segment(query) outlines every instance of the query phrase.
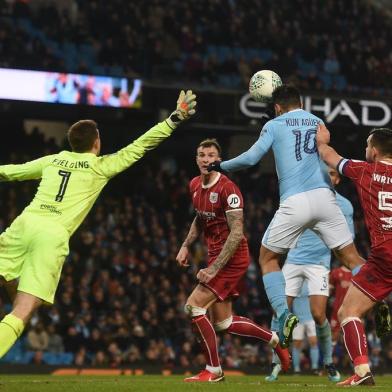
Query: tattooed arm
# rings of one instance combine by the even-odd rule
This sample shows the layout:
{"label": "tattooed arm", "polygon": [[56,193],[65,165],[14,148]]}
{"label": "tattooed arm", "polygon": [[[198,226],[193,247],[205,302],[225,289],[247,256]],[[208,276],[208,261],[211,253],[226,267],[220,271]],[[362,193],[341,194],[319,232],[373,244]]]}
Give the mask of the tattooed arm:
{"label": "tattooed arm", "polygon": [[187,236],[182,245],[177,255],[176,260],[180,266],[189,266],[188,261],[189,250],[189,246],[197,239],[201,232],[202,231],[198,216],[195,216],[195,217],[192,223]]}
{"label": "tattooed arm", "polygon": [[231,259],[238,247],[240,243],[244,236],[243,229],[243,210],[236,210],[230,211],[230,210],[226,212],[227,221],[230,231],[230,233],[220,253],[214,262],[207,268],[201,269],[197,275],[197,277],[201,283],[206,283],[212,279],[227,263]]}

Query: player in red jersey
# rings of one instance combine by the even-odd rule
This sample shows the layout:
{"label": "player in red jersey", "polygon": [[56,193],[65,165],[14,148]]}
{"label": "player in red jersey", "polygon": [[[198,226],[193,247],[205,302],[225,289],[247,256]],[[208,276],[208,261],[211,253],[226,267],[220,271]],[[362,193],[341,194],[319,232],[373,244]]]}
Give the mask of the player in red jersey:
{"label": "player in red jersey", "polygon": [[371,243],[370,255],[367,262],[352,279],[352,284],[349,289],[338,312],[338,316],[343,332],[343,337],[347,350],[354,365],[355,374],[337,385],[345,386],[368,385],[374,385],[374,381],[369,365],[366,336],[361,319],[375,304],[388,296],[392,291],[392,130],[387,128],[378,128],[371,131],[367,140],[366,155],[367,162],[344,159],[332,148],[328,144],[330,140],[329,130],[323,125],[319,125],[317,135],[317,143],[320,156],[330,167],[336,167],[338,171],[352,180],[357,188],[359,199],[363,209],[366,225],[369,231]]}
{"label": "player in red jersey", "polygon": [[341,305],[349,287],[351,283],[352,275],[351,271],[344,266],[340,266],[342,267],[335,268],[331,271],[329,280],[330,286],[330,290],[334,292],[334,301],[332,305],[332,311],[330,323],[332,332],[332,342],[334,348],[339,338],[340,330],[340,324],[338,320],[338,311]]}
{"label": "player in red jersey", "polygon": [[216,139],[205,139],[197,148],[196,162],[201,174],[190,182],[190,193],[196,214],[187,236],[179,251],[176,259],[180,266],[188,267],[189,247],[203,231],[208,249],[208,267],[200,270],[196,275],[199,282],[187,300],[185,307],[185,311],[191,319],[193,328],[199,339],[207,362],[206,369],[194,376],[185,379],[186,382],[215,382],[223,380],[224,376],[220,364],[217,346],[216,333],[225,331],[231,334],[255,338],[270,344],[282,361],[282,369],[287,370],[290,364],[290,357],[287,349],[282,349],[279,345],[279,339],[276,333],[261,327],[248,318],[233,315],[232,306],[232,299],[240,295],[242,283],[249,264],[248,244],[243,232],[243,200],[240,190],[230,179],[220,173],[207,171],[208,165],[216,160],[220,159],[221,149]]}

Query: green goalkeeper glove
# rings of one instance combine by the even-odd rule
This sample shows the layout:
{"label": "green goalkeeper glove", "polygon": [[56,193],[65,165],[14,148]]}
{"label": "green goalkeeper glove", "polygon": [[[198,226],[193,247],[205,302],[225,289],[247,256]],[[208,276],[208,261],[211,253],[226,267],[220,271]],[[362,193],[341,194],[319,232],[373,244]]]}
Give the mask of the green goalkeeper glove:
{"label": "green goalkeeper glove", "polygon": [[165,120],[171,128],[175,128],[182,122],[190,118],[196,112],[195,108],[197,103],[196,100],[196,95],[190,90],[186,91],[182,90],[178,98],[177,103],[177,107],[175,111]]}

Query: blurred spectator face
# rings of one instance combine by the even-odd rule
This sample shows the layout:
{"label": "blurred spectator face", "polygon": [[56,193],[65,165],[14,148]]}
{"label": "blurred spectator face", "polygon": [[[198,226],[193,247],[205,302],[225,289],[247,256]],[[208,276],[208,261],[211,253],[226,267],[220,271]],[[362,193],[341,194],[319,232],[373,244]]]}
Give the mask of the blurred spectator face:
{"label": "blurred spectator face", "polygon": [[109,101],[109,100],[112,95],[112,89],[110,85],[106,85],[103,87],[102,94],[102,101],[105,102]]}
{"label": "blurred spectator face", "polygon": [[47,328],[48,335],[49,334],[51,335],[56,333],[55,328],[53,324],[50,324]]}
{"label": "blurred spectator face", "polygon": [[107,359],[103,351],[99,351],[96,353],[95,360],[95,364],[106,364],[107,360]]}
{"label": "blurred spectator face", "polygon": [[66,84],[68,77],[68,75],[66,74],[59,74],[59,81],[64,84]]}

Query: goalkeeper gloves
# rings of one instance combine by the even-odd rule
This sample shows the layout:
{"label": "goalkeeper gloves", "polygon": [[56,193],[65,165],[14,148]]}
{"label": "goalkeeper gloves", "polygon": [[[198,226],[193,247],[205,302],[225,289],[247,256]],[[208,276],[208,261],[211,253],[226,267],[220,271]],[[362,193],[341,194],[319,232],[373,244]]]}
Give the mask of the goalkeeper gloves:
{"label": "goalkeeper gloves", "polygon": [[221,161],[214,161],[214,162],[209,164],[207,168],[208,173],[209,172],[214,171],[219,172],[223,172],[223,169],[221,167]]}
{"label": "goalkeeper gloves", "polygon": [[190,89],[185,92],[183,89],[178,97],[176,110],[173,112],[171,114],[166,120],[169,126],[173,129],[177,127],[180,123],[190,118],[196,112],[195,108],[197,103],[196,100],[196,96]]}

